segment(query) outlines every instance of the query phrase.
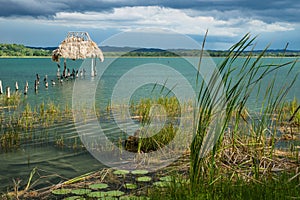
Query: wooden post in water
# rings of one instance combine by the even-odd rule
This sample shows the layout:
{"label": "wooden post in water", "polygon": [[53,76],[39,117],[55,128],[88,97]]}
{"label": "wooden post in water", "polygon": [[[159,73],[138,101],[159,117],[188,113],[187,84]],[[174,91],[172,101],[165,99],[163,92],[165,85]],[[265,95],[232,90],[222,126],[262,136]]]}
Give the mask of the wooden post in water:
{"label": "wooden post in water", "polygon": [[96,66],[97,62],[97,59],[96,58],[92,58],[94,59],[94,76],[97,76]]}
{"label": "wooden post in water", "polygon": [[92,56],[91,61],[91,77],[94,77],[95,76],[94,71],[94,59]]}
{"label": "wooden post in water", "polygon": [[2,81],[0,79],[0,95],[4,93],[3,92]]}
{"label": "wooden post in water", "polygon": [[38,82],[39,81],[35,80],[34,88],[36,93],[37,93],[38,89]]}
{"label": "wooden post in water", "polygon": [[26,81],[24,89],[24,95],[27,95],[28,91],[28,82]]}
{"label": "wooden post in water", "polygon": [[60,69],[58,67],[56,75],[58,77],[56,78],[60,78]]}
{"label": "wooden post in water", "polygon": [[10,87],[6,87],[6,94],[7,98],[10,98]]}
{"label": "wooden post in water", "polygon": [[19,89],[18,82],[16,80],[15,86],[15,90],[18,91]]}

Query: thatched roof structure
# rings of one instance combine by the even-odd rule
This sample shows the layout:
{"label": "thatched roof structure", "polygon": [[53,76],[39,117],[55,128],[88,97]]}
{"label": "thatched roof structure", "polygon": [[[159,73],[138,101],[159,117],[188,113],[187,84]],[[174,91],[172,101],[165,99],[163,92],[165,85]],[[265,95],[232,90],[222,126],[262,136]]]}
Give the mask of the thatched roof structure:
{"label": "thatched roof structure", "polygon": [[58,48],[53,51],[52,54],[52,59],[53,61],[58,62],[60,57],[76,60],[74,59],[96,58],[99,58],[101,62],[105,59],[102,52],[96,43],[92,41],[88,33],[86,32],[69,32],[66,38],[61,43]]}

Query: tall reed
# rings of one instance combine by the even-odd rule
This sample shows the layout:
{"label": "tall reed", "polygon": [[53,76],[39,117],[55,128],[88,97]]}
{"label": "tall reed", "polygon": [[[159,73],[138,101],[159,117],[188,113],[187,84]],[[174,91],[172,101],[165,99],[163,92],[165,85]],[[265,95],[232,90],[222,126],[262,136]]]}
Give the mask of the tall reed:
{"label": "tall reed", "polygon": [[[209,180],[210,183],[214,183],[217,179],[221,177],[218,173],[219,168],[216,159],[228,146],[224,147],[223,143],[225,138],[230,138],[231,151],[235,151],[237,145],[241,145],[240,139],[243,135],[247,137],[245,148],[250,148],[249,144],[255,144],[249,149],[253,164],[252,166],[256,179],[259,175],[259,167],[262,156],[264,153],[264,148],[260,148],[265,141],[266,133],[272,131],[271,128],[276,121],[272,120],[275,110],[279,108],[284,98],[295,81],[298,75],[296,74],[284,84],[280,86],[276,85],[276,93],[275,88],[276,72],[283,67],[289,69],[285,77],[291,77],[290,73],[295,65],[296,60],[280,64],[264,64],[262,59],[268,47],[265,48],[257,57],[253,57],[252,53],[255,47],[254,43],[256,38],[246,34],[241,40],[230,48],[227,55],[221,63],[217,66],[217,70],[213,72],[208,82],[202,81],[199,88],[198,105],[195,115],[196,125],[194,136],[191,146],[190,165],[190,176],[191,186],[193,190],[197,190],[203,182]],[[263,99],[257,99],[261,106],[259,113],[254,117],[247,111],[246,105],[254,91],[257,92],[257,97],[262,93],[264,93]],[[262,89],[262,80],[271,74],[275,76],[265,90]],[[242,63],[238,63],[237,60],[244,51],[250,49],[250,53],[244,58]],[[203,54],[201,52],[199,68],[203,67],[201,62]]]}

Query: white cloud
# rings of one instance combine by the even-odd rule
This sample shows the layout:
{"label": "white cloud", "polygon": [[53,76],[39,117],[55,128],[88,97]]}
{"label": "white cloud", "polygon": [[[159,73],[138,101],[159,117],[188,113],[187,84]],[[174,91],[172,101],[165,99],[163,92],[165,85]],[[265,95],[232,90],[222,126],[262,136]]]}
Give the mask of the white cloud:
{"label": "white cloud", "polygon": [[111,28],[123,31],[139,28],[167,28],[183,34],[203,34],[207,28],[211,36],[223,36],[230,37],[242,35],[248,32],[255,33],[283,31],[293,30],[295,25],[290,23],[278,22],[269,23],[255,19],[230,16],[225,20],[218,19],[213,15],[209,16],[207,12],[203,16],[201,13],[189,15],[190,10],[183,10],[153,6],[138,6],[136,7],[128,7],[116,8],[111,12],[87,12],[83,13],[75,12],[70,13],[68,12],[60,12],[56,14],[52,23],[74,27],[90,27],[94,28],[107,29]]}

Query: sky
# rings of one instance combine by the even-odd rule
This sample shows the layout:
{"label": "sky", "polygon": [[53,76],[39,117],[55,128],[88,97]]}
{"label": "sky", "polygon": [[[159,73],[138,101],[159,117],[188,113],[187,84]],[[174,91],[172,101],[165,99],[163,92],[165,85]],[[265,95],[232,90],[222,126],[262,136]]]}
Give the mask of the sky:
{"label": "sky", "polygon": [[[120,34],[137,30],[162,29],[191,38],[201,44],[206,31],[208,30],[206,49],[226,50],[248,32],[253,36],[258,36],[255,49],[264,49],[268,44],[270,49],[283,49],[289,43],[288,50],[300,50],[300,1],[296,0],[193,0],[189,1],[185,0],[47,0],[0,0],[0,43],[15,43],[38,47],[56,47],[66,36],[68,31],[87,31],[93,40],[98,44],[110,44],[105,42]],[[120,46],[134,46],[135,37],[130,37],[124,40],[119,40],[113,45]],[[149,42],[143,47],[158,47]],[[176,45],[169,48],[182,47],[178,41]]]}

